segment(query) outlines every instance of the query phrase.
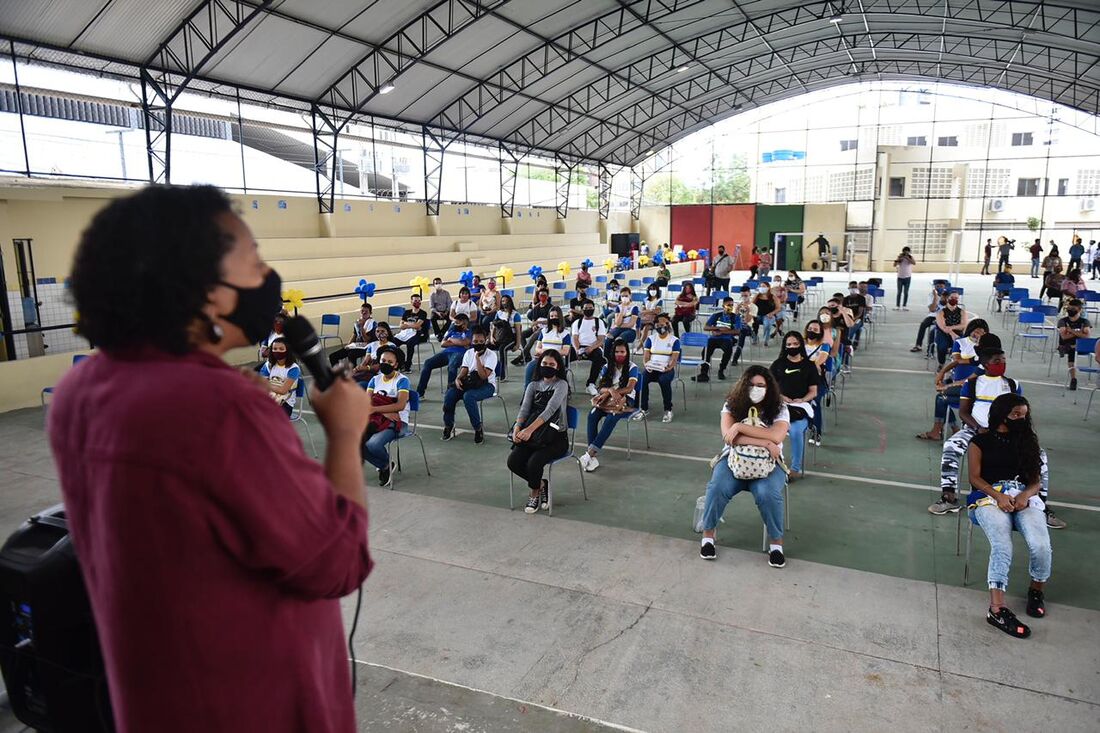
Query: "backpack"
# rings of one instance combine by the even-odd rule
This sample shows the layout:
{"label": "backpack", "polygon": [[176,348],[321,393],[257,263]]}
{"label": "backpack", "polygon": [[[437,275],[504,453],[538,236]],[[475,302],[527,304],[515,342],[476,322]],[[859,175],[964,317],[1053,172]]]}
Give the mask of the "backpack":
{"label": "backpack", "polygon": [[[767,448],[761,446],[747,445],[735,445],[730,448],[727,458],[728,464],[734,478],[745,480],[761,479],[770,475],[776,466],[776,460],[772,458]],[[766,427],[764,423],[760,418],[757,408],[751,406],[748,416],[740,422],[751,426]]]}

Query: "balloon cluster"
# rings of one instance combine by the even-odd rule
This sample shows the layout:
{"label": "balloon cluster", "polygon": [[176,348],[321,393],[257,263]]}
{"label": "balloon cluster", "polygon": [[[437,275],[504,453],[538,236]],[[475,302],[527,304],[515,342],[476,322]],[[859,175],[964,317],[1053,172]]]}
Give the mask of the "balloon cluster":
{"label": "balloon cluster", "polygon": [[373,297],[376,289],[375,283],[366,281],[365,279],[361,279],[356,287],[354,292],[365,302],[369,297]]}
{"label": "balloon cluster", "polygon": [[603,265],[607,273],[611,273],[614,272],[619,261],[615,257],[610,257],[604,261]]}
{"label": "balloon cluster", "polygon": [[561,275],[563,280],[568,276],[571,271],[570,264],[566,261],[561,261],[557,266],[557,272]]}
{"label": "balloon cluster", "polygon": [[594,263],[591,259],[587,258],[581,262],[582,267],[586,267],[591,268],[594,264]]}
{"label": "balloon cluster", "polygon": [[640,255],[638,258],[638,264],[641,268],[647,266],[650,262],[650,257],[647,255]]}
{"label": "balloon cluster", "polygon": [[700,254],[697,250],[693,249],[687,252],[687,258],[693,261],[699,258]]}
{"label": "balloon cluster", "polygon": [[514,279],[514,273],[513,269],[506,266],[501,266],[495,274],[501,283],[501,287],[506,287],[508,282]]}
{"label": "balloon cluster", "polygon": [[462,272],[459,278],[459,282],[468,288],[472,288],[473,282],[474,274],[472,270],[468,270],[463,272]]}
{"label": "balloon cluster", "polygon": [[287,289],[282,294],[282,300],[285,305],[293,310],[297,314],[298,309],[304,307],[304,292],[298,289]]}
{"label": "balloon cluster", "polygon": [[413,290],[413,294],[423,296],[431,284],[431,280],[423,276],[419,275],[412,279],[409,283]]}
{"label": "balloon cluster", "polygon": [[623,271],[629,271],[631,268],[631,257],[624,256],[619,259],[619,269]]}
{"label": "balloon cluster", "polygon": [[528,273],[532,280],[537,280],[543,271],[542,267],[538,265],[533,265],[529,268]]}

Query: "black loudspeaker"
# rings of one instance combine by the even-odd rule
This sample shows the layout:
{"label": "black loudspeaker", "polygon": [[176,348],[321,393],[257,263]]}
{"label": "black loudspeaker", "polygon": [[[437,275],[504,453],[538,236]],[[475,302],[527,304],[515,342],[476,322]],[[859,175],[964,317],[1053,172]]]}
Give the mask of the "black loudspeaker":
{"label": "black loudspeaker", "polygon": [[93,618],[62,504],[29,518],[0,548],[0,667],[14,715],[27,726],[52,733],[107,733],[114,730],[107,683]]}
{"label": "black loudspeaker", "polygon": [[620,234],[611,234],[611,252],[618,256],[630,256],[632,249],[637,249],[640,245],[640,235],[637,233],[624,233]]}

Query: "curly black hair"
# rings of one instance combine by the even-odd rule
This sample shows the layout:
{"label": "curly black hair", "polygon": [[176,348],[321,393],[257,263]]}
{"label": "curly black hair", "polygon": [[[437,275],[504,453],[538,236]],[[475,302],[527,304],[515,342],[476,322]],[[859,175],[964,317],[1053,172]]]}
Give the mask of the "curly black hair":
{"label": "curly black hair", "polygon": [[177,355],[193,349],[188,330],[207,302],[209,289],[221,280],[221,261],[232,245],[232,239],[218,224],[217,217],[233,211],[229,198],[214,186],[171,187],[150,186],[131,196],[115,200],[96,214],[82,235],[75,255],[70,288],[78,314],[78,330],[93,346],[110,351],[149,345]]}

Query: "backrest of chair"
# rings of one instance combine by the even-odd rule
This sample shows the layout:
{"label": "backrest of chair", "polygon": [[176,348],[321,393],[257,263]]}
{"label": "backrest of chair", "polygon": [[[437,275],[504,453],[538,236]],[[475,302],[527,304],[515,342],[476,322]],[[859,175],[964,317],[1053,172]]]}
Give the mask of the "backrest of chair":
{"label": "backrest of chair", "polygon": [[600,283],[607,283],[609,278],[605,275],[597,275],[594,279],[595,282]]}
{"label": "backrest of chair", "polygon": [[576,291],[567,291],[562,294],[563,301],[567,301],[573,299],[576,295]]}
{"label": "backrest of chair", "polygon": [[1085,301],[1092,302],[1100,302],[1100,291],[1095,291],[1088,290],[1084,291],[1078,292],[1077,297]]}
{"label": "backrest of chair", "polygon": [[416,390],[409,390],[409,398],[408,407],[411,413],[415,413],[419,411],[420,403],[420,397]]}
{"label": "backrest of chair", "polygon": [[731,294],[727,291],[716,291],[711,294],[717,300],[721,300],[727,297]]}
{"label": "backrest of chair", "polygon": [[799,294],[794,292],[787,292],[787,303],[798,303]]}
{"label": "backrest of chair", "polygon": [[961,287],[951,287],[946,291],[950,294],[954,294],[963,295],[965,291],[965,289]]}
{"label": "backrest of chair", "polygon": [[1095,337],[1087,338],[1078,337],[1076,343],[1076,353],[1083,356],[1092,355],[1095,351],[1099,339]]}
{"label": "backrest of chair", "polygon": [[628,281],[628,285],[630,288],[641,287],[643,284],[641,280],[633,279]]}
{"label": "backrest of chair", "polygon": [[401,317],[404,313],[404,307],[397,305],[388,307],[387,313],[389,317]]}
{"label": "backrest of chair", "polygon": [[341,321],[341,317],[337,314],[323,314],[321,318],[321,322],[322,326],[328,325],[332,325],[339,326]]}
{"label": "backrest of chair", "polygon": [[694,277],[693,279],[692,277],[692,282],[697,285],[705,285],[706,281],[706,279],[702,277]]}
{"label": "backrest of chair", "polygon": [[631,300],[634,302],[643,302],[646,298],[646,293],[631,293]]}
{"label": "backrest of chair", "polygon": [[1013,288],[1010,292],[1010,299],[1014,302],[1018,302],[1021,300],[1028,298],[1029,293],[1027,288]]}
{"label": "backrest of chair", "polygon": [[84,354],[74,354],[72,358],[72,365],[76,366],[75,365],[86,358],[90,355]]}
{"label": "backrest of chair", "polygon": [[1019,306],[1022,308],[1026,308],[1031,309],[1039,307],[1044,303],[1039,299],[1026,298],[1019,301]]}
{"label": "backrest of chair", "polygon": [[305,379],[299,378],[296,382],[295,389],[295,393],[296,397],[300,399],[304,397],[306,393],[305,384]]}
{"label": "backrest of chair", "polygon": [[1052,317],[1057,315],[1059,311],[1058,307],[1054,305],[1040,305],[1034,309],[1034,312],[1038,313],[1047,317]]}
{"label": "backrest of chair", "polygon": [[501,289],[501,295],[504,296],[515,297],[515,293],[514,289]]}
{"label": "backrest of chair", "polygon": [[571,430],[575,430],[579,423],[579,413],[576,407],[571,406],[567,406],[567,418],[568,428]]}
{"label": "backrest of chair", "polygon": [[556,281],[551,284],[551,288],[555,290],[563,290],[567,287],[567,283],[563,281]]}
{"label": "backrest of chair", "polygon": [[642,283],[647,284],[655,282],[656,278],[651,276],[646,276],[642,278]]}
{"label": "backrest of chair", "polygon": [[718,301],[716,297],[712,296],[701,296],[699,299],[700,305],[711,306],[716,305]]}
{"label": "backrest of chair", "polygon": [[683,286],[680,284],[669,284],[666,289],[670,292],[680,292],[683,290]]}
{"label": "backrest of chair", "polygon": [[1018,314],[1018,322],[1021,324],[1039,324],[1045,322],[1045,316],[1042,312],[1034,311],[1032,312],[1022,312]]}
{"label": "backrest of chair", "polygon": [[698,347],[705,348],[709,337],[705,332],[690,331],[682,334],[680,338],[681,343],[681,347]]}

